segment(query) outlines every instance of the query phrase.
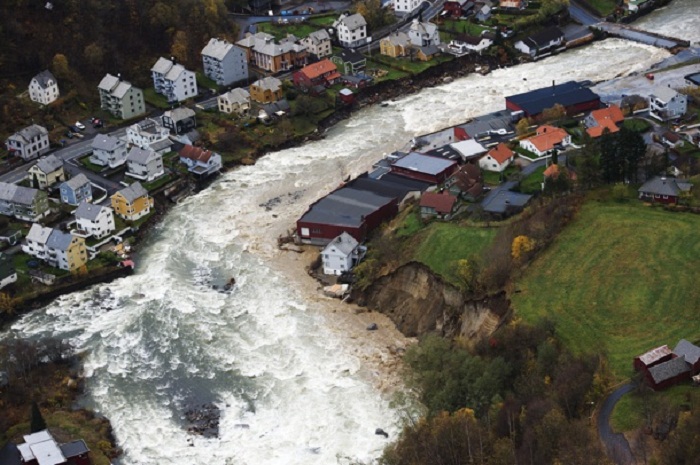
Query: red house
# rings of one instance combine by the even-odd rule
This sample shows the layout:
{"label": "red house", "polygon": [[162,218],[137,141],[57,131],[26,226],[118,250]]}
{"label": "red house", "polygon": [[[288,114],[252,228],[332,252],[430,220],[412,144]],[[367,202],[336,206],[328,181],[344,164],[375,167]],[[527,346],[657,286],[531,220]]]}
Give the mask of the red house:
{"label": "red house", "polygon": [[293,74],[293,79],[294,85],[300,88],[309,89],[319,85],[326,87],[333,85],[341,76],[337,69],[336,65],[328,59],[325,59],[306,66]]}
{"label": "red house", "polygon": [[435,216],[439,218],[448,220],[452,216],[457,200],[457,198],[446,191],[443,193],[427,192],[423,194],[420,201],[421,217],[425,219]]}
{"label": "red house", "polygon": [[459,165],[454,161],[422,154],[415,152],[411,152],[391,165],[391,172],[406,177],[435,184],[440,184],[444,182],[454,173],[458,170]]}
{"label": "red house", "polygon": [[303,243],[319,245],[325,245],[345,231],[360,243],[364,241],[369,233],[385,221],[394,217],[398,211],[398,198],[383,196],[372,192],[351,187],[344,187],[335,191],[311,205],[309,209],[297,222],[297,234]]}
{"label": "red house", "polygon": [[59,445],[47,430],[43,430],[36,433],[24,436],[25,442],[16,446],[19,453],[20,464],[33,465],[91,465],[89,454],[89,450],[83,440],[79,440],[64,444]]}
{"label": "red house", "polygon": [[635,357],[633,364],[635,371],[645,371],[654,366],[667,361],[673,358],[673,353],[667,345],[663,345],[647,352],[639,356]]}
{"label": "red house", "polygon": [[690,191],[693,188],[691,183],[679,180],[675,178],[658,177],[654,177],[643,184],[638,190],[640,200],[647,202],[667,204],[677,204],[682,193]]}
{"label": "red house", "polygon": [[646,373],[645,379],[652,389],[657,391],[662,390],[682,382],[690,379],[691,375],[691,371],[690,367],[683,356],[679,356],[654,366],[649,369]]}

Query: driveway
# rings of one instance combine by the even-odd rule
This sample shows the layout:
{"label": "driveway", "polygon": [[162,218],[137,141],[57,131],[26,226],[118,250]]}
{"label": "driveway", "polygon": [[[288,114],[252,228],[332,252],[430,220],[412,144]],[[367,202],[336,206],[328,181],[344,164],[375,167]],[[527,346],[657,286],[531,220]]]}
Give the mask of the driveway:
{"label": "driveway", "polygon": [[618,465],[636,465],[636,461],[629,444],[624,435],[620,433],[614,433],[609,423],[611,414],[617,402],[626,394],[633,390],[634,386],[629,383],[618,388],[607,397],[603,403],[600,409],[597,420],[597,427],[599,436],[605,447],[608,458]]}

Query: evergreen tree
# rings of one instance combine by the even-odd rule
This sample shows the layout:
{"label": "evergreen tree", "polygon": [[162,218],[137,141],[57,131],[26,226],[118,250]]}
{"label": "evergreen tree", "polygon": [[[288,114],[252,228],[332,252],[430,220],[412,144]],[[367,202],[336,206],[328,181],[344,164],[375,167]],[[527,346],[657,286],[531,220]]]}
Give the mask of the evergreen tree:
{"label": "evergreen tree", "polygon": [[619,158],[619,154],[617,137],[606,130],[600,138],[600,165],[602,172],[602,178],[604,183],[614,183],[622,180],[622,174],[624,169],[623,164]]}
{"label": "evergreen tree", "polygon": [[31,434],[47,429],[45,421],[42,415],[36,402],[34,401],[31,406],[30,432]]}
{"label": "evergreen tree", "polygon": [[646,154],[646,144],[641,134],[623,127],[619,133],[619,142],[617,146],[619,153],[618,158],[624,162],[624,181],[633,182],[637,181],[637,175],[640,162]]}

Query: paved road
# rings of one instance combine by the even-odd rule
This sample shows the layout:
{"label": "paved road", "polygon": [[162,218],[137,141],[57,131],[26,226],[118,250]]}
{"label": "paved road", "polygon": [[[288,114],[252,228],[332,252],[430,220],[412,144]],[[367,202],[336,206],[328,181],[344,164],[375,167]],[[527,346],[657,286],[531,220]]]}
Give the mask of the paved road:
{"label": "paved road", "polygon": [[570,16],[576,21],[585,26],[589,26],[598,23],[602,19],[590,13],[586,10],[578,3],[574,0],[570,0],[569,9]]}
{"label": "paved road", "polygon": [[618,465],[635,465],[636,461],[630,447],[628,442],[623,434],[613,432],[609,422],[611,414],[617,402],[626,394],[634,389],[633,385],[629,383],[620,387],[607,397],[603,403],[599,412],[597,420],[597,427],[599,436],[605,447],[609,459]]}

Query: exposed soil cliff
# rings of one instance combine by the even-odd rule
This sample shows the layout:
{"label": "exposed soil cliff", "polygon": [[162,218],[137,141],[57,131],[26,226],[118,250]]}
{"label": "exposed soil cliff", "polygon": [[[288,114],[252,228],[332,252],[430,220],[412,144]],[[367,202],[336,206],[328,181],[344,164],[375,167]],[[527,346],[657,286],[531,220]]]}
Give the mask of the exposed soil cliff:
{"label": "exposed soil cliff", "polygon": [[460,337],[476,339],[490,335],[498,326],[508,313],[509,301],[504,292],[478,299],[467,299],[461,291],[436,275],[425,265],[415,262],[411,262],[378,279],[365,291],[354,296],[359,304],[389,316],[403,334],[409,337],[419,336],[433,331],[445,337]]}

